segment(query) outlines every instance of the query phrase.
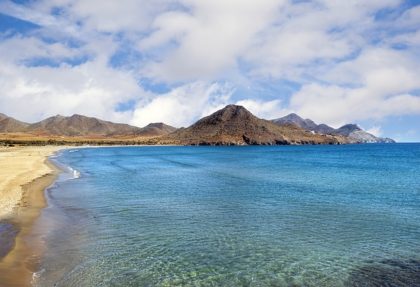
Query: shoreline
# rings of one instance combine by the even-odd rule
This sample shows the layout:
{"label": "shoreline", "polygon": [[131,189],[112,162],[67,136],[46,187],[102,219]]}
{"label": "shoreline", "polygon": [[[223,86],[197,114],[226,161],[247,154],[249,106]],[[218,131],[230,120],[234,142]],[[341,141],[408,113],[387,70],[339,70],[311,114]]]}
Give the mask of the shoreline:
{"label": "shoreline", "polygon": [[47,204],[45,194],[45,190],[54,183],[58,176],[60,170],[49,160],[49,156],[66,147],[18,147],[3,149],[0,152],[0,167],[11,166],[7,170],[3,170],[0,174],[1,181],[2,179],[0,205],[2,208],[0,216],[0,222],[11,225],[17,232],[8,238],[11,248],[3,253],[4,256],[0,258],[0,282],[6,286],[31,286],[33,274],[37,270],[43,250],[40,236],[33,233],[34,224],[40,215],[42,210]]}

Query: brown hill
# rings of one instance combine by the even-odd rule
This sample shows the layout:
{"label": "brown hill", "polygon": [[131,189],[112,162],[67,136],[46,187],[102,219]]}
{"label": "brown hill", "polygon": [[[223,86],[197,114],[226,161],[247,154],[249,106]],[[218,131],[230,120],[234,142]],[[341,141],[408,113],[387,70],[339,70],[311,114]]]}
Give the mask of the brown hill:
{"label": "brown hill", "polygon": [[13,118],[0,113],[0,132],[2,133],[17,132],[21,132],[25,131],[29,124],[24,122],[19,121]]}
{"label": "brown hill", "polygon": [[193,145],[262,145],[285,144],[338,144],[343,140],[339,137],[323,135],[317,135],[302,129],[294,125],[279,126],[270,121],[259,119],[243,107],[235,105],[229,105],[224,108],[200,120],[188,128],[180,129],[162,139],[176,144]]}
{"label": "brown hill", "polygon": [[142,128],[138,135],[143,136],[151,137],[156,136],[160,136],[169,134],[177,130],[175,127],[170,126],[163,123],[150,123],[150,124]]}
{"label": "brown hill", "polygon": [[75,114],[69,117],[59,116],[61,115],[54,116],[29,126],[26,131],[35,134],[44,134],[68,136],[106,136],[129,135],[134,135],[140,132],[140,128],[124,124],[113,123],[108,121],[98,120],[100,119]]}
{"label": "brown hill", "polygon": [[68,117],[57,115],[33,124],[25,123],[0,113],[0,133],[22,133],[43,136],[91,137],[156,137],[169,134],[177,129],[163,123],[152,123],[143,128],[132,126],[125,124],[115,123],[94,118],[75,114],[75,115]]}

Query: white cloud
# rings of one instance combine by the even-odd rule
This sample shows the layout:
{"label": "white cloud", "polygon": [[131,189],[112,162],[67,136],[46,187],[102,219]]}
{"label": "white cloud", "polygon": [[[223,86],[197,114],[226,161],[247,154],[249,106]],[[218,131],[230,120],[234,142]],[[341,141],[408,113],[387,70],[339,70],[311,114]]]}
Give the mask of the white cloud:
{"label": "white cloud", "polygon": [[[266,118],[278,117],[290,110],[317,121],[335,125],[363,120],[379,119],[392,115],[420,114],[418,70],[420,59],[418,52],[419,40],[419,5],[399,14],[391,11],[403,2],[399,0],[343,1],[325,0],[305,1],[270,0],[254,1],[247,0],[213,1],[189,0],[123,0],[118,2],[93,0],[40,0],[22,4],[6,1],[0,2],[0,12],[38,24],[42,27],[27,34],[6,36],[0,43],[0,102],[2,111],[26,119],[35,120],[47,115],[59,113],[68,114],[75,112],[144,125],[153,121],[163,121],[176,126],[184,126],[226,104],[233,102],[243,105],[259,116]],[[234,89],[245,90],[247,86],[260,87],[265,83],[272,87],[290,80],[297,90],[292,96],[279,94],[277,99],[263,95],[266,90],[230,97]],[[145,92],[140,83],[163,84],[173,90],[163,94],[156,91]],[[113,67],[109,60],[120,50],[132,52],[119,67]],[[59,66],[29,67],[25,65],[36,57],[48,59]],[[137,101],[136,107],[131,111],[115,112],[117,104],[129,100]],[[67,65],[64,60],[87,58],[86,62]],[[386,17],[377,16],[378,11],[391,14]],[[76,41],[77,45],[68,44],[69,39]]]}
{"label": "white cloud", "polygon": [[281,100],[276,100],[266,101],[246,99],[236,102],[237,105],[243,106],[255,115],[262,118],[270,120],[280,117],[282,115],[288,112],[282,106]]}
{"label": "white cloud", "polygon": [[0,88],[1,92],[0,105],[2,112],[14,116],[19,119],[29,121],[36,121],[45,117],[57,114],[69,115],[76,113],[112,120],[127,122],[131,116],[131,112],[118,112],[114,110],[119,103],[138,97],[147,95],[138,85],[131,75],[125,72],[115,70],[110,68],[102,60],[95,60],[76,66],[62,65],[58,67],[41,66],[37,67],[16,66],[9,64],[0,66]]}
{"label": "white cloud", "polygon": [[146,48],[164,44],[175,43],[175,48],[169,51],[156,61],[151,61],[144,71],[148,76],[171,82],[213,78],[218,78],[232,69],[236,68],[238,57],[251,43],[254,36],[273,21],[276,12],[284,1],[273,0],[251,1],[234,0],[228,1],[217,0],[213,1],[185,0],[183,4],[188,7],[188,11],[183,11],[165,13],[157,17],[154,23],[155,32],[140,42],[140,47]]}
{"label": "white cloud", "polygon": [[415,6],[403,13],[403,15],[397,20],[397,24],[398,26],[416,28],[420,25],[420,6]]}
{"label": "white cloud", "polygon": [[195,82],[174,89],[168,93],[156,96],[150,102],[141,102],[136,108],[131,123],[140,126],[144,126],[151,122],[163,122],[176,127],[189,126],[192,122],[217,110],[229,103],[230,96],[233,92],[232,88],[227,85],[223,85],[216,83]]}
{"label": "white cloud", "polygon": [[369,133],[374,135],[375,136],[380,137],[382,134],[382,130],[380,126],[374,126],[366,130]]}
{"label": "white cloud", "polygon": [[336,127],[349,122],[356,122],[361,120],[378,119],[393,115],[399,115],[420,114],[420,97],[408,94],[397,94],[390,96],[379,96],[376,94],[371,94],[370,88],[347,88],[334,85],[328,85],[310,84],[305,86],[291,97],[291,108],[301,115],[312,119],[318,122],[330,124]]}

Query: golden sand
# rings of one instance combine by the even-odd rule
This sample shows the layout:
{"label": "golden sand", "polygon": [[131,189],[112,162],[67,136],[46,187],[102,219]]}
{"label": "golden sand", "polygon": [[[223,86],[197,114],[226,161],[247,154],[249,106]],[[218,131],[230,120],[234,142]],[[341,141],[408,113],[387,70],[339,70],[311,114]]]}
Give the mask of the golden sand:
{"label": "golden sand", "polygon": [[0,148],[0,220],[6,220],[18,226],[19,232],[15,240],[14,247],[4,258],[0,259],[0,286],[29,286],[32,279],[33,272],[37,270],[37,266],[42,250],[39,240],[35,238],[31,238],[31,229],[42,208],[46,205],[44,194],[44,190],[55,180],[57,172],[54,166],[48,162],[47,157],[63,147],[44,146],[42,147],[22,147]]}

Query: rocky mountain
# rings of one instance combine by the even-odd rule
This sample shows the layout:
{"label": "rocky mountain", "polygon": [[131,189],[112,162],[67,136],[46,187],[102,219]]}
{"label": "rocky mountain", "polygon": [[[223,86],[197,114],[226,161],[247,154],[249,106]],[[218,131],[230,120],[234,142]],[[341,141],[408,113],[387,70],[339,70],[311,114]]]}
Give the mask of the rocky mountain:
{"label": "rocky mountain", "polygon": [[377,137],[363,130],[358,126],[354,124],[347,124],[333,131],[333,134],[340,135],[347,137],[350,141],[352,143],[394,143],[395,141],[389,138],[385,138]]}
{"label": "rocky mountain", "polygon": [[132,126],[125,124],[115,123],[94,118],[75,114],[69,117],[59,115],[51,117],[36,123],[30,124],[19,121],[0,113],[0,133],[15,133],[17,132],[48,136],[48,135],[61,136],[75,136],[84,137],[89,136],[98,137],[129,136],[148,137],[166,135],[176,130],[175,128],[162,123],[153,123],[143,128]]}
{"label": "rocky mountain", "polygon": [[201,119],[188,128],[177,129],[163,123],[152,123],[142,128],[137,127],[126,124],[115,123],[94,118],[75,114],[69,117],[57,115],[32,124],[19,121],[4,114],[0,114],[0,133],[17,133],[39,137],[61,136],[65,137],[98,138],[114,138],[136,140],[142,139],[151,144],[212,145],[247,145],[300,144],[328,144],[351,143],[384,143],[395,142],[391,139],[376,137],[353,124],[345,125],[337,129],[324,124],[319,125],[309,119],[303,119],[296,114],[291,114],[285,117],[270,121],[258,118],[241,106],[229,105],[224,108],[208,116]]}
{"label": "rocky mountain", "polygon": [[4,114],[0,114],[0,133],[17,132],[21,132],[25,131],[29,124],[17,120],[11,117],[9,117]]}
{"label": "rocky mountain", "polygon": [[392,143],[396,141],[388,138],[383,138],[377,137],[363,130],[358,126],[354,124],[347,124],[337,129],[335,129],[325,124],[317,124],[309,119],[304,119],[296,114],[292,113],[284,117],[272,120],[276,124],[281,126],[293,124],[306,130],[314,132],[320,134],[337,136],[341,136],[346,138],[349,143]]}
{"label": "rocky mountain", "polygon": [[169,134],[177,130],[177,128],[167,125],[163,123],[151,123],[149,124],[141,129],[141,130],[138,134],[142,136],[160,136]]}
{"label": "rocky mountain", "polygon": [[270,121],[259,119],[242,106],[230,105],[208,116],[203,118],[191,126],[187,128],[180,129],[162,139],[178,144],[195,145],[263,145],[286,144],[337,144],[342,142],[342,138],[334,136],[314,134],[294,125],[277,125]]}
{"label": "rocky mountain", "polygon": [[129,135],[134,135],[140,132],[140,128],[124,124],[118,124],[107,121],[100,120],[96,118],[79,115],[76,114],[69,117],[65,117],[60,115],[54,116],[34,124],[31,124],[26,131],[37,134],[42,134],[66,136],[106,136]]}
{"label": "rocky mountain", "polygon": [[317,126],[312,120],[308,119],[304,119],[294,113],[293,113],[281,118],[273,120],[274,123],[281,125],[287,125],[294,124],[306,130],[312,131],[313,130],[317,128]]}

